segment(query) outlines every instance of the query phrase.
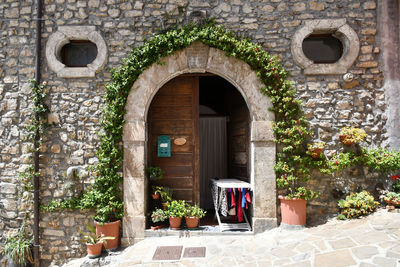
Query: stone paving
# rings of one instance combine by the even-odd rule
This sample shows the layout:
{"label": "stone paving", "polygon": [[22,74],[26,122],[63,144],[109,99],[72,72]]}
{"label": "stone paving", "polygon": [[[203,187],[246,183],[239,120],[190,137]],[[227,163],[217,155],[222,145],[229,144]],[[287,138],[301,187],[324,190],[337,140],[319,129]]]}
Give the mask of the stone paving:
{"label": "stone paving", "polygon": [[[300,230],[287,230],[280,228],[276,228],[257,235],[237,235],[201,236],[182,237],[176,236],[154,237],[148,238],[125,249],[117,255],[111,255],[98,260],[78,259],[65,264],[64,267],[86,266],[100,266],[104,265],[117,267],[134,266],[261,266],[325,267],[357,266],[400,267],[400,213],[381,209],[374,214],[364,218],[345,221],[333,219],[322,225]],[[151,261],[157,246],[178,246],[189,247],[206,246],[206,258],[182,258],[178,261],[170,262]]]}

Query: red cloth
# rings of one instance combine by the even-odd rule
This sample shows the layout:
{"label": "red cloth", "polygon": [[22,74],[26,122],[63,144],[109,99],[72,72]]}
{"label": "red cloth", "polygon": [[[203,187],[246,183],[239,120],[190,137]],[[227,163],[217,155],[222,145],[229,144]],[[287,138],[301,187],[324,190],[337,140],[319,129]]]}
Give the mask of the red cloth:
{"label": "red cloth", "polygon": [[232,204],[231,202],[233,208],[234,206],[235,208],[236,203],[235,205],[235,199],[233,191],[235,189],[231,189],[231,200]]}
{"label": "red cloth", "polygon": [[237,208],[237,212],[238,222],[243,222],[243,210],[241,206],[241,199],[242,199],[241,195],[242,193],[240,189],[238,189],[238,195],[239,193]]}

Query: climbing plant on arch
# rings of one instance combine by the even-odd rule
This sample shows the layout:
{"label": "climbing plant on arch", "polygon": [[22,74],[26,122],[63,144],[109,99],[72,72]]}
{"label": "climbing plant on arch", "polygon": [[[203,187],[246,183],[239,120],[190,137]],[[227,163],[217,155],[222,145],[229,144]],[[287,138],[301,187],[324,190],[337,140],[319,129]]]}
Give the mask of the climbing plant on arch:
{"label": "climbing plant on arch", "polygon": [[305,199],[312,199],[318,196],[313,190],[308,190],[303,187],[291,187],[299,180],[305,182],[310,178],[309,169],[305,161],[306,156],[304,146],[305,139],[309,137],[310,133],[307,129],[307,122],[301,110],[301,101],[295,98],[296,92],[291,83],[286,79],[288,74],[282,67],[278,59],[262,50],[261,46],[245,38],[239,38],[232,32],[211,22],[200,25],[187,25],[179,29],[175,29],[156,35],[142,45],[132,50],[121,66],[112,71],[112,81],[106,85],[105,103],[103,107],[103,117],[101,121],[102,131],[100,135],[100,144],[97,154],[99,162],[94,168],[95,180],[92,189],[79,198],[68,201],[51,203],[48,209],[60,208],[87,208],[96,207],[96,220],[104,222],[123,217],[123,204],[120,186],[122,179],[121,171],[123,158],[123,151],[122,142],[125,108],[128,96],[133,84],[143,71],[155,63],[161,64],[161,59],[187,47],[195,41],[199,41],[207,45],[224,51],[227,56],[231,56],[246,62],[257,75],[265,87],[260,88],[261,92],[269,97],[273,105],[271,111],[275,113],[276,122],[273,127],[276,142],[280,144],[281,148],[277,154],[277,162],[275,168],[278,186],[289,189],[288,197],[299,197]]}

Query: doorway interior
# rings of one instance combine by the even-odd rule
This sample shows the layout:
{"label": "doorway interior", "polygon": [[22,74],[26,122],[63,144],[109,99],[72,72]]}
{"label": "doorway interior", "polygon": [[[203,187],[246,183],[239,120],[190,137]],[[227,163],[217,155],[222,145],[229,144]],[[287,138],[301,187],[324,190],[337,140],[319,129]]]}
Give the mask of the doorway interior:
{"label": "doorway interior", "polygon": [[[209,216],[203,220],[201,224],[215,224],[213,203],[208,179],[215,178],[235,178],[250,182],[250,161],[249,157],[250,141],[250,119],[248,107],[241,94],[231,83],[219,76],[207,73],[203,74],[188,74],[179,76],[171,80],[162,87],[154,97],[148,113],[148,166],[158,166],[162,168],[165,176],[153,184],[172,188],[174,192],[173,199],[183,199],[191,203],[195,203],[204,209],[208,211]],[[157,150],[159,135],[169,136],[171,140],[171,157],[158,157]],[[175,139],[186,140],[185,144],[176,145]],[[151,205],[147,206],[151,209],[155,207]]]}

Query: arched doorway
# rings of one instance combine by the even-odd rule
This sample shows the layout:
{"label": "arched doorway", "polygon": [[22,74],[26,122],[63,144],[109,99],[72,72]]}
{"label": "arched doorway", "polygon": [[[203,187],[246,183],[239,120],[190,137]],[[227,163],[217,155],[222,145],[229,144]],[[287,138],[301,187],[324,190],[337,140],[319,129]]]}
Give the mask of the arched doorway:
{"label": "arched doorway", "polygon": [[154,64],[140,75],[133,85],[127,100],[123,139],[124,151],[124,162],[123,167],[124,185],[123,183],[125,215],[123,219],[123,232],[122,245],[128,245],[143,238],[146,222],[148,182],[146,171],[149,139],[147,118],[149,109],[155,95],[168,81],[183,74],[204,73],[210,73],[221,77],[235,87],[246,103],[249,113],[249,136],[250,140],[249,151],[249,176],[253,191],[253,205],[252,228],[255,233],[277,226],[276,211],[276,178],[273,168],[275,161],[275,146],[272,125],[274,114],[268,110],[272,105],[268,97],[262,94],[260,90],[263,86],[256,74],[246,63],[232,57],[227,57],[223,51],[209,47],[199,42],[195,42],[191,46],[161,60],[161,64]]}
{"label": "arched doorway", "polygon": [[[148,131],[147,166],[154,166],[161,167],[165,176],[160,180],[152,182],[152,185],[166,186],[174,190],[174,199],[183,199],[191,203],[197,204],[204,209],[212,211],[213,206],[211,193],[209,187],[210,179],[215,177],[224,178],[235,178],[250,182],[250,165],[249,154],[250,148],[249,125],[250,121],[248,108],[242,96],[233,85],[219,76],[209,73],[201,74],[185,74],[174,78],[166,83],[157,93],[153,99],[149,109],[147,121]],[[160,138],[169,137],[171,153],[166,156],[159,154],[158,147]]]}

